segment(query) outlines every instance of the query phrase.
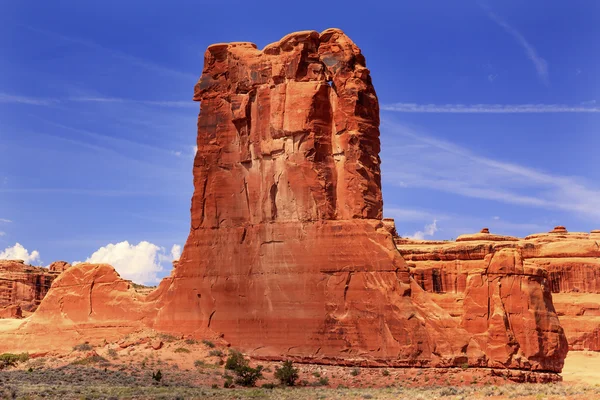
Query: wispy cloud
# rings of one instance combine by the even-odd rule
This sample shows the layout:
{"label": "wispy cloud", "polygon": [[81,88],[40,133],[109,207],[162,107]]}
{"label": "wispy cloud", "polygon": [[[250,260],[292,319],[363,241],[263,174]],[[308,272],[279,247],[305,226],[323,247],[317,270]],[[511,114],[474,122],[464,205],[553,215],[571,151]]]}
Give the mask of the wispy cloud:
{"label": "wispy cloud", "polygon": [[79,102],[104,103],[137,104],[166,107],[181,108],[199,108],[198,104],[192,101],[163,101],[143,100],[127,99],[123,98],[107,97],[71,97],[67,99],[68,101]]}
{"label": "wispy cloud", "polygon": [[450,213],[438,209],[434,210],[430,209],[415,209],[393,205],[384,208],[384,216],[395,218],[396,228],[400,231],[405,231],[425,223],[425,229],[419,229],[412,235],[404,234],[405,237],[420,237],[424,238],[426,232],[432,232],[432,236],[439,237],[440,228],[433,233],[429,221],[436,221],[435,228],[438,228],[438,223],[443,222],[444,227],[442,236],[447,239],[452,237],[456,237],[462,234],[475,233],[484,227],[489,228],[492,233],[524,237],[530,234],[549,231],[553,225],[545,221],[542,223],[535,221],[528,221],[514,222],[505,220],[498,216],[488,217],[478,217],[471,214],[460,214]]}
{"label": "wispy cloud", "polygon": [[381,106],[381,110],[407,113],[488,113],[492,114],[505,113],[600,113],[600,108],[593,103],[577,105],[553,104],[474,104],[470,105],[464,104],[427,104],[405,103],[395,103]]}
{"label": "wispy cloud", "polygon": [[73,37],[42,29],[24,25],[20,25],[23,27],[37,33],[64,41],[77,44],[91,49],[103,51],[115,58],[123,60],[133,65],[141,67],[145,69],[165,75],[176,77],[192,81],[199,79],[195,74],[184,72],[163,66],[148,60],[138,57],[129,54],[121,51],[105,47],[92,41],[83,38]]}
{"label": "wispy cloud", "polygon": [[[382,159],[403,159],[402,169],[395,168],[387,170],[383,164],[384,171],[383,178],[387,184],[410,188],[424,188],[446,192],[468,197],[552,210],[559,210],[575,213],[585,217],[600,221],[600,187],[582,178],[562,176],[541,171],[520,164],[510,163],[474,154],[468,149],[434,137],[414,128],[385,121],[382,127],[389,143],[382,147]],[[427,145],[426,149],[417,153],[404,147],[415,143]]]}
{"label": "wispy cloud", "polygon": [[434,219],[432,223],[430,224],[425,225],[424,230],[422,231],[416,231],[414,234],[410,235],[404,235],[412,239],[417,240],[424,240],[426,236],[432,237],[439,229],[437,226],[437,220]]}
{"label": "wispy cloud", "polygon": [[548,83],[548,64],[545,59],[539,56],[536,50],[525,38],[518,30],[510,25],[496,14],[488,10],[488,16],[514,38],[523,49],[524,49],[527,56],[534,65],[537,73],[542,82],[547,85]]}
{"label": "wispy cloud", "polygon": [[12,221],[7,219],[0,218],[0,223],[12,223]]}
{"label": "wispy cloud", "polygon": [[42,106],[49,106],[54,105],[60,102],[58,99],[46,98],[31,97],[15,95],[0,92],[0,103],[5,103],[20,104]]}

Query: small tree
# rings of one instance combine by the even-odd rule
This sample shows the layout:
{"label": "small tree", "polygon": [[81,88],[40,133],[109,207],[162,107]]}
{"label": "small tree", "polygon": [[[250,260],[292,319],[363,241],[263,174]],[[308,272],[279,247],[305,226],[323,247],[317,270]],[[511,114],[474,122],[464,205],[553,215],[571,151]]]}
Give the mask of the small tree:
{"label": "small tree", "polygon": [[235,371],[237,376],[235,383],[245,387],[252,387],[256,385],[257,380],[263,378],[262,371],[264,366],[258,365],[255,369],[247,365],[243,365]]}
{"label": "small tree", "polygon": [[294,367],[292,361],[288,360],[283,363],[282,368],[276,368],[274,375],[280,382],[283,385],[290,386],[294,386],[298,377],[299,379],[298,369]]}
{"label": "small tree", "polygon": [[226,361],[225,368],[225,369],[235,371],[240,368],[248,365],[248,361],[246,360],[245,359],[241,352],[232,349],[231,351],[230,349],[230,354]]}
{"label": "small tree", "polygon": [[158,370],[155,374],[153,371],[152,375],[152,379],[156,381],[156,382],[160,382],[162,378],[162,374],[160,370]]}
{"label": "small tree", "polygon": [[248,361],[244,357],[242,353],[236,350],[231,350],[225,365],[225,369],[234,371],[237,376],[235,383],[247,387],[255,386],[257,380],[263,377],[262,373],[263,367],[260,365],[255,368],[250,367]]}

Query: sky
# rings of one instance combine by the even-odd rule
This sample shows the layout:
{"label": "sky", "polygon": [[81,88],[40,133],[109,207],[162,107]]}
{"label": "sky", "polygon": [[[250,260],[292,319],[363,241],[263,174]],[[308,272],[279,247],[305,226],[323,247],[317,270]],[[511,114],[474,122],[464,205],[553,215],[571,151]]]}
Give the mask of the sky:
{"label": "sky", "polygon": [[261,48],[293,31],[335,27],[344,30],[364,53],[380,101],[384,216],[394,218],[400,235],[423,239],[450,239],[488,227],[492,233],[521,236],[550,230],[554,225],[565,225],[570,232],[600,229],[600,168],[598,163],[600,110],[600,3],[580,0],[423,1],[334,1],[311,3],[272,1],[94,1],[24,2],[0,0],[0,258],[19,258],[43,267],[56,260],[112,263],[125,278],[151,285],[170,273],[172,259],[178,258],[189,231],[189,208],[193,189],[192,170],[199,104],[192,102],[193,87],[202,72],[203,52],[212,42],[251,41]]}

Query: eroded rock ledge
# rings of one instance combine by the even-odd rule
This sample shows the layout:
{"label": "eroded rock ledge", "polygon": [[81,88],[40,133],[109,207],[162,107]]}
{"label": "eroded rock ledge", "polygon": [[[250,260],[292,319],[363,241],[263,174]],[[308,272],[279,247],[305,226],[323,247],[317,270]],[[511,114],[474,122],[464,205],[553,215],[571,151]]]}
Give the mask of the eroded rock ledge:
{"label": "eroded rock ledge", "polygon": [[397,248],[408,262],[412,275],[427,292],[439,294],[433,297],[438,304],[458,318],[468,318],[466,305],[470,282],[480,279],[481,271],[501,271],[522,276],[529,281],[538,281],[545,293],[551,291],[554,305],[572,350],[589,350],[600,351],[600,231],[582,232],[568,232],[564,226],[558,226],[549,232],[530,235],[523,239],[494,235],[488,232],[460,236],[456,242],[442,241],[413,241],[396,237]]}

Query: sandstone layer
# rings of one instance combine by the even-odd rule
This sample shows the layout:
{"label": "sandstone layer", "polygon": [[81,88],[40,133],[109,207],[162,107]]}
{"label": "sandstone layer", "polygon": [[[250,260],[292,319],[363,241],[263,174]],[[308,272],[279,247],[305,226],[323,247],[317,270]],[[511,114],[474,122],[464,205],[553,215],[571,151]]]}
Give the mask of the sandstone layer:
{"label": "sandstone layer", "polygon": [[53,281],[62,271],[52,270],[44,268],[27,265],[22,260],[0,260],[0,308],[11,307],[14,311],[18,306],[22,311],[31,312],[35,311],[48,291]]}
{"label": "sandstone layer", "polygon": [[412,275],[426,291],[437,294],[433,297],[438,304],[458,318],[469,318],[467,305],[470,281],[479,275],[481,270],[490,270],[501,259],[503,265],[517,265],[516,274],[521,276],[529,282],[538,281],[547,297],[551,291],[554,306],[567,337],[570,349],[600,351],[600,232],[582,233],[570,233],[562,225],[547,233],[534,234],[522,239],[491,234],[487,231],[476,234],[460,236],[455,242],[445,241],[415,241],[397,238],[396,243],[400,252],[407,261]]}
{"label": "sandstone layer", "polygon": [[[64,343],[85,338],[111,338],[144,327],[180,334],[218,337],[254,357],[349,365],[438,367],[469,366],[560,372],[567,349],[566,340],[555,313],[544,269],[524,262],[519,252],[510,248],[489,257],[489,264],[469,273],[429,272],[425,267],[418,273],[408,266],[395,244],[393,221],[382,220],[378,100],[361,51],[341,30],[331,29],[322,32],[308,31],[293,33],[259,51],[253,43],[212,44],[206,52],[203,74],[195,88],[194,100],[200,101],[190,233],[182,255],[171,274],[150,295],[139,295],[108,266],[84,264],[70,268],[57,279],[39,310],[14,333],[13,341],[25,349],[34,335],[49,327],[63,335]],[[452,286],[463,295],[452,306],[438,300],[439,285]]]}

